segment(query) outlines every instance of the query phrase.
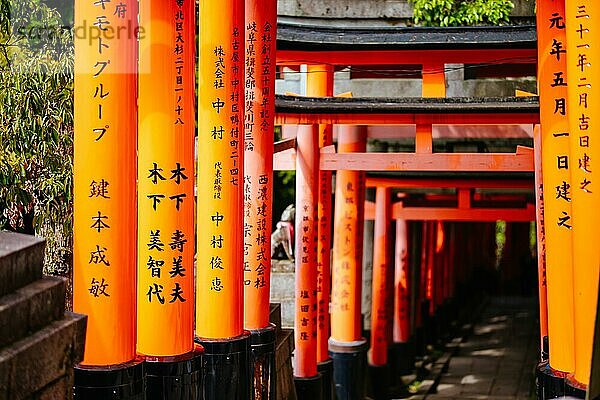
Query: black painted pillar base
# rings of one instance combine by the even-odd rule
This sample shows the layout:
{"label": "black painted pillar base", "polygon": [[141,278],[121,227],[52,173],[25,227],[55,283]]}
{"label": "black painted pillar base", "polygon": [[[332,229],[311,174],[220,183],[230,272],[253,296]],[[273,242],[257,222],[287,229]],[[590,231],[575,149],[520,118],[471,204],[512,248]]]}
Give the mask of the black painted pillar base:
{"label": "black painted pillar base", "polygon": [[74,374],[74,400],[145,400],[144,381],[144,364],[142,359],[137,359],[128,363],[111,366],[102,366],[100,367],[79,365],[75,367]]}
{"label": "black painted pillar base", "polygon": [[388,356],[392,381],[392,382],[399,381],[402,376],[411,374],[414,370],[415,354],[415,350],[413,342],[393,342],[388,348]]}
{"label": "black painted pillar base", "polygon": [[587,392],[586,387],[575,380],[572,376],[568,376],[565,380],[565,386],[566,384],[565,392],[566,390],[566,395],[577,399],[585,399]]}
{"label": "black painted pillar base", "polygon": [[370,381],[370,397],[375,400],[390,400],[390,386],[391,380],[390,373],[390,369],[389,365],[377,366],[370,365],[368,366]]}
{"label": "black painted pillar base", "polygon": [[367,370],[367,354],[368,344],[365,339],[354,342],[339,342],[329,338],[329,354],[333,362],[333,379],[335,387],[336,400],[355,400],[364,398]]}
{"label": "black painted pillar base", "polygon": [[566,390],[565,374],[551,369],[547,362],[541,362],[536,369],[536,395],[538,400],[546,400],[553,399],[565,396]]}
{"label": "black painted pillar base", "polygon": [[318,376],[308,378],[294,377],[294,381],[296,392],[297,400],[322,400],[323,390],[323,385],[322,378],[320,374],[316,375]]}
{"label": "black painted pillar base", "polygon": [[188,354],[176,357],[145,357],[146,396],[146,400],[203,400],[201,391],[202,383],[202,348],[199,345],[195,350]]}
{"label": "black painted pillar base", "polygon": [[323,387],[323,400],[334,400],[335,396],[333,380],[333,374],[334,366],[333,359],[329,358],[328,360],[318,363],[317,368],[318,371],[322,377]]}
{"label": "black painted pillar base", "polygon": [[218,339],[196,338],[196,342],[200,344],[204,349],[202,376],[202,392],[204,400],[251,400],[252,380],[250,374],[250,332],[245,331],[243,335],[234,338]]}
{"label": "black painted pillar base", "polygon": [[275,359],[276,337],[276,326],[272,324],[265,328],[251,331],[250,343],[251,349],[251,371],[253,378],[252,393],[253,391],[253,400],[276,400],[276,363]]}

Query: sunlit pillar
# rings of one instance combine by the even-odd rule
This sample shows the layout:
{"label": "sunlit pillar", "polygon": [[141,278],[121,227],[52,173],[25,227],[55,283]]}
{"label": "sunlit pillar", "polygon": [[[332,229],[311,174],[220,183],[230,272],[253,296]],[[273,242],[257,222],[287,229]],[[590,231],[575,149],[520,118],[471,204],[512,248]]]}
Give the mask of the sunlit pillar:
{"label": "sunlit pillar", "polygon": [[75,398],[108,398],[116,386],[105,378],[112,375],[143,396],[143,385],[135,385],[142,382],[143,366],[136,359],[136,214],[137,65],[138,1],[123,0],[117,3],[82,1],[75,2],[75,27],[80,27],[75,38],[74,145],[74,218],[73,269],[74,311],[88,315],[85,356],[82,364],[76,369],[75,386]]}
{"label": "sunlit pillar", "polygon": [[158,399],[183,393],[182,399],[192,399],[192,393],[198,390],[190,383],[200,376],[200,359],[194,359],[194,169],[195,113],[195,4],[192,0],[161,2],[142,0],[140,4],[140,24],[146,31],[140,36],[139,63],[140,74],[139,83],[138,207],[138,265],[137,350],[146,360],[147,377],[146,382],[147,399]]}
{"label": "sunlit pillar", "polygon": [[197,243],[196,326],[196,334],[205,350],[203,376],[205,380],[203,387],[205,399],[246,399],[250,397],[249,356],[249,333],[243,329],[243,278],[244,232],[243,209],[244,169],[244,41],[244,0],[226,0],[221,2],[200,1],[200,9],[198,117]]}
{"label": "sunlit pillar", "polygon": [[[329,351],[334,363],[334,378],[337,398],[357,398],[364,393],[364,379],[366,372],[365,353],[367,349],[367,341],[362,337],[361,320],[362,255],[363,243],[365,186],[365,172],[341,170],[336,174],[332,276],[331,335],[329,342]],[[338,153],[366,152],[366,126],[347,126],[339,126],[338,135]]]}
{"label": "sunlit pillar", "polygon": [[[592,356],[595,317],[597,302],[600,265],[600,248],[597,243],[597,238],[600,233],[600,185],[596,185],[595,175],[600,175],[597,169],[600,164],[600,143],[596,143],[600,129],[600,26],[596,25],[600,23],[600,2],[591,0],[566,0],[566,54],[562,54],[561,60],[566,57],[566,74],[568,79],[567,112],[569,118],[571,190],[572,202],[573,254],[574,348],[574,376],[569,378],[569,384],[578,391],[577,395],[581,396],[590,379],[590,372]],[[552,352],[555,339],[551,337],[550,347]],[[553,365],[551,353],[550,364]]]}
{"label": "sunlit pillar", "polygon": [[245,147],[244,234],[244,328],[251,331],[251,344],[253,367],[255,400],[274,398],[276,381],[275,354],[276,330],[269,322],[270,312],[270,277],[271,271],[270,242],[272,226],[274,121],[275,112],[276,36],[276,13],[277,2],[273,0],[264,1],[246,0],[246,19],[245,42],[246,51],[245,74],[245,115],[244,119]]}
{"label": "sunlit pillar", "polygon": [[574,329],[572,247],[573,222],[571,207],[572,194],[575,190],[575,184],[572,189],[570,169],[577,168],[577,161],[569,154],[570,136],[576,134],[570,130],[567,114],[567,82],[569,82],[567,70],[565,10],[563,1],[546,1],[538,1],[537,19],[538,23],[538,75],[540,102],[541,140],[535,145],[541,145],[542,157],[542,169],[546,273],[542,278],[542,285],[546,283],[548,320],[549,364],[545,374],[550,380],[561,381],[566,373],[574,371]]}

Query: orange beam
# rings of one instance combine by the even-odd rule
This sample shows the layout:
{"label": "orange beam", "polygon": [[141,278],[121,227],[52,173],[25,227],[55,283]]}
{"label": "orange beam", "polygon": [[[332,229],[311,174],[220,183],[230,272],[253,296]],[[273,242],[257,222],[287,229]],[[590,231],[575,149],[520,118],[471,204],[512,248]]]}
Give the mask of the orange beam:
{"label": "orange beam", "polygon": [[[492,222],[502,220],[516,222],[521,222],[534,221],[536,217],[535,206],[528,204],[526,208],[468,208],[446,207],[404,207],[401,202],[393,203],[392,210],[392,218],[396,219],[415,220],[433,221],[437,220],[444,221],[465,221]],[[375,220],[375,205],[371,202],[365,202],[365,220]]]}
{"label": "orange beam", "polygon": [[295,361],[294,376],[304,378],[317,377],[317,255],[316,251],[317,247],[318,226],[316,222],[318,217],[317,203],[318,199],[318,126],[314,125],[299,126],[297,141],[298,145],[298,150],[296,182],[296,224],[295,229],[297,237],[295,247],[296,282],[295,284],[296,302],[295,331]]}
{"label": "orange beam", "polygon": [[534,124],[539,123],[539,115],[535,113],[485,114],[426,114],[358,113],[329,113],[325,114],[291,113],[277,113],[275,123],[279,125],[320,124],[372,125],[453,125],[515,125]]}
{"label": "orange beam", "polygon": [[[104,366],[126,363],[136,358],[136,234],[137,220],[136,205],[137,97],[138,1],[126,1],[127,9],[123,14],[105,11],[90,1],[76,1],[75,6],[75,22],[79,27],[97,20],[98,26],[91,27],[89,36],[75,38],[74,141],[74,189],[73,298],[73,311],[88,315],[85,352],[82,364],[90,366]],[[117,39],[113,32],[123,32]]]}
{"label": "orange beam", "polygon": [[[138,257],[137,352],[147,356],[161,357],[182,355],[193,351],[194,319],[194,150],[195,124],[195,8],[192,2],[183,2],[181,7],[174,2],[155,2],[140,1],[140,25],[147,29],[147,34],[140,37],[139,79],[138,212]],[[165,246],[149,246],[153,237],[160,239]],[[179,42],[181,55],[174,54],[173,49]],[[177,42],[178,34],[182,38]]]}
{"label": "orange beam", "polygon": [[377,188],[376,193],[376,211],[374,232],[373,263],[372,294],[371,325],[371,334],[369,356],[369,364],[376,366],[382,366],[387,364],[388,342],[388,325],[391,323],[387,305],[387,273],[389,261],[388,253],[389,243],[389,238],[391,194],[390,189],[384,188]]}
{"label": "orange beam", "polygon": [[[361,318],[362,258],[364,214],[364,173],[355,171],[339,171],[336,177],[332,277],[331,325],[331,339],[338,342],[356,342],[362,339]],[[345,126],[340,128],[340,136],[338,142],[338,148],[341,153],[349,153],[366,151],[366,126]]]}
{"label": "orange beam", "polygon": [[239,44],[244,42],[244,2],[239,0],[226,0],[222,2],[200,1],[200,28],[198,114],[199,151],[197,185],[197,274],[196,297],[196,335],[203,339],[219,339],[239,337],[243,334],[244,311],[243,300],[244,286],[243,265],[244,243],[243,195],[244,173],[244,89],[240,82],[244,82],[244,47]]}
{"label": "orange beam", "polygon": [[244,251],[244,328],[250,330],[262,329],[269,326],[270,308],[270,290],[271,262],[270,251],[272,222],[275,94],[276,12],[276,0],[261,1],[255,0],[246,0],[246,44],[244,141],[245,145],[244,166]]}
{"label": "orange beam", "polygon": [[537,60],[536,49],[493,49],[479,50],[435,50],[425,51],[419,50],[351,51],[313,51],[291,50],[281,50],[277,52],[277,64],[284,66],[297,66],[302,64],[335,65],[343,66],[352,65],[380,65],[403,64],[421,65],[431,63],[460,64],[476,64],[480,63],[493,64],[504,64],[510,59],[510,63],[534,64]]}
{"label": "orange beam", "polygon": [[[439,153],[427,154],[405,153],[355,153],[351,154],[335,153],[325,153],[321,155],[320,164],[320,170],[388,171],[413,171],[417,172],[434,171],[481,172],[534,172],[534,160],[532,148],[518,147],[516,154],[504,153]],[[295,161],[295,150],[287,150],[274,156],[274,170],[293,170]]]}
{"label": "orange beam", "polygon": [[[317,331],[317,361],[322,362],[329,359],[328,348],[328,340],[330,336],[330,320],[329,309],[331,285],[331,238],[332,184],[332,171],[319,171],[318,214],[318,237],[317,260],[318,271],[317,280],[318,322]],[[307,96],[314,97],[320,97],[333,96],[334,74],[333,66],[328,65],[309,65],[307,72]],[[331,125],[319,125],[319,148],[333,145],[333,130]]]}
{"label": "orange beam", "polygon": [[392,178],[366,177],[366,187],[372,187],[383,186],[396,189],[421,188],[427,188],[438,189],[440,188],[471,189],[534,189],[534,181],[531,179],[486,179],[482,178],[466,179],[440,178]]}

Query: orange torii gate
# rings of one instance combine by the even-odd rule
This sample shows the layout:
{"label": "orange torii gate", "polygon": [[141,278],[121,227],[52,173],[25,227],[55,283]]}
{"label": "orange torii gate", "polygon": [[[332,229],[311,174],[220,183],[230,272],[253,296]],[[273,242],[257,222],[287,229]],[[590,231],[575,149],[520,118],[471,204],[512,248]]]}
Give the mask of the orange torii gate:
{"label": "orange torii gate", "polygon": [[[438,171],[453,171],[467,173],[491,171],[507,174],[534,172],[534,155],[532,149],[518,146],[516,153],[431,153],[431,128],[423,129],[436,124],[537,124],[539,120],[537,100],[529,98],[514,98],[501,101],[474,99],[405,99],[315,98],[279,96],[277,100],[277,112],[276,123],[307,126],[319,124],[386,125],[413,124],[424,127],[417,130],[418,139],[416,153],[377,153],[336,151],[332,146],[323,146],[320,151],[319,164],[321,170],[366,171],[406,171],[430,173]],[[384,241],[375,248],[386,248],[385,240],[389,219],[414,220],[495,221],[499,219],[530,221],[535,220],[535,207],[516,197],[488,199],[471,193],[479,182],[485,187],[494,186],[483,177],[476,182],[430,179],[398,180],[400,187],[422,187],[426,185],[457,188],[457,197],[436,198],[437,204],[429,207],[416,207],[400,202],[387,207],[382,202],[381,215],[389,215],[376,223]],[[432,247],[427,258],[426,277],[428,282],[425,293],[430,301],[430,313],[442,304],[449,289],[440,284],[438,275],[446,273],[443,239],[435,257],[436,249]],[[382,317],[381,324],[373,322],[380,339],[371,338],[371,365],[387,366],[387,354],[393,328],[391,306],[383,301],[374,303],[374,312]],[[296,139],[290,138],[276,145],[274,169],[293,169],[298,162],[294,148]],[[374,274],[374,295],[387,292],[392,283],[383,269]],[[395,184],[395,179],[382,177],[377,199],[391,201],[390,190]],[[502,181],[497,187],[533,190],[533,180],[512,180]],[[336,373],[334,361],[334,377],[338,393],[348,393],[350,382],[344,381],[342,373]],[[376,249],[377,265],[388,265],[386,251]],[[367,203],[365,207],[365,218],[373,218],[373,208]],[[329,345],[332,354],[339,350],[336,341]],[[340,129],[338,133],[341,146],[346,131]],[[334,268],[333,291],[339,290],[336,285]],[[434,246],[432,235],[426,246]],[[490,201],[496,202],[497,206],[490,208]],[[439,201],[447,202],[440,206]]]}

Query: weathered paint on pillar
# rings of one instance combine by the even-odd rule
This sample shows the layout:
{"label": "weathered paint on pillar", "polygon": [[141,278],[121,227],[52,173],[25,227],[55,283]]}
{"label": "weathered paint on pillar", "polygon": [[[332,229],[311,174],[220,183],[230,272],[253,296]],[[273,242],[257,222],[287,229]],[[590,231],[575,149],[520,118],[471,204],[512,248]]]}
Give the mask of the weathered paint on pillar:
{"label": "weathered paint on pillar", "polygon": [[296,222],[295,226],[296,234],[295,252],[296,280],[295,355],[294,376],[303,378],[317,377],[317,248],[318,184],[319,155],[318,140],[318,125],[302,125],[298,127],[297,140],[296,175]]}
{"label": "weathered paint on pillar", "polygon": [[436,308],[442,304],[444,299],[444,288],[445,282],[444,269],[444,265],[446,257],[446,249],[447,245],[446,243],[444,222],[440,221],[436,222],[437,229],[436,229],[435,252],[433,284],[434,284],[434,304]]}
{"label": "weathered paint on pillar", "polygon": [[[329,308],[331,285],[331,237],[332,215],[332,171],[319,171],[318,216],[318,237],[317,264],[318,268],[317,283],[318,316],[317,337],[317,362],[322,362],[329,359],[328,350],[328,341],[330,334],[330,321]],[[332,65],[307,65],[307,97],[333,97],[334,70]],[[319,147],[322,148],[333,144],[332,125],[319,125]]]}
{"label": "weathered paint on pillar", "polygon": [[[361,172],[341,170],[337,172],[336,178],[332,275],[331,332],[331,339],[340,342],[354,342],[362,339],[361,322],[362,251],[363,245],[364,205],[365,189],[365,174]],[[366,152],[366,126],[340,126],[338,136],[338,153]]]}
{"label": "weathered paint on pillar", "polygon": [[[75,6],[75,26],[89,26],[88,36],[75,38],[74,145],[74,244],[73,265],[74,311],[88,315],[85,356],[82,364],[92,366],[112,365],[129,362],[135,358],[136,318],[136,215],[137,65],[137,1],[123,0],[117,3],[88,2],[76,1]],[[116,30],[122,34],[115,38]]]}
{"label": "weathered paint on pillar", "polygon": [[199,337],[209,339],[230,338],[243,335],[243,247],[244,115],[244,0],[226,0],[222,2],[200,1],[199,85],[198,143],[197,258],[196,315],[196,333]]}
{"label": "weathered paint on pillar", "polygon": [[244,328],[251,330],[266,328],[269,324],[270,302],[270,273],[271,269],[270,242],[272,226],[273,174],[274,121],[275,111],[275,90],[276,10],[277,5],[275,0],[262,1],[246,0],[246,14],[245,119],[244,123],[245,141],[244,239]]}
{"label": "weathered paint on pillar", "polygon": [[394,342],[403,343],[410,341],[410,294],[409,277],[410,273],[408,231],[408,225],[406,220],[402,220],[396,219],[395,267],[394,286],[393,339]]}
{"label": "weathered paint on pillar", "polygon": [[600,34],[600,2],[591,0],[566,0],[566,26],[568,91],[567,102],[570,132],[573,223],[573,283],[575,342],[575,369],[574,374],[576,381],[582,384],[589,383],[593,344],[595,316],[597,301],[600,251],[597,241],[600,230],[600,187],[594,179],[596,175],[600,176],[597,170],[600,159],[600,143],[596,143],[600,129],[600,44],[598,40]]}
{"label": "weathered paint on pillar", "polygon": [[571,183],[570,168],[577,168],[576,163],[569,155],[569,138],[570,132],[566,109],[567,85],[566,44],[564,9],[564,1],[547,1],[538,1],[538,32],[539,64],[538,79],[539,83],[544,207],[544,227],[546,250],[546,274],[548,317],[548,334],[551,348],[549,360],[551,367],[560,371],[569,372],[574,370],[574,354],[573,285],[572,254]]}
{"label": "weathered paint on pillar", "polygon": [[539,124],[534,127],[534,150],[535,172],[536,219],[537,254],[538,274],[540,331],[540,347],[542,354],[545,353],[544,346],[544,341],[548,336],[548,319],[547,296],[546,265],[546,248],[543,192],[542,147],[541,128]]}
{"label": "weathered paint on pillar", "polygon": [[434,295],[434,282],[435,252],[435,242],[437,235],[437,225],[435,221],[428,221],[427,252],[426,274],[425,283],[425,298],[428,302],[429,308],[429,315],[433,315],[435,310]]}
{"label": "weathered paint on pillar", "polygon": [[372,304],[371,317],[371,335],[369,355],[369,364],[376,366],[382,366],[387,364],[388,344],[387,330],[388,330],[389,319],[386,295],[387,293],[387,270],[390,263],[388,255],[390,221],[391,201],[390,189],[385,187],[377,187],[376,192],[376,209],[374,235],[373,266]]}
{"label": "weathered paint on pillar", "polygon": [[194,196],[195,76],[195,2],[186,0],[178,4],[174,1],[155,2],[142,0],[140,4],[140,25],[146,29],[146,34],[140,37],[139,119],[138,182],[138,294],[137,349],[140,354],[151,356],[174,356],[192,352],[193,346],[194,292]]}

